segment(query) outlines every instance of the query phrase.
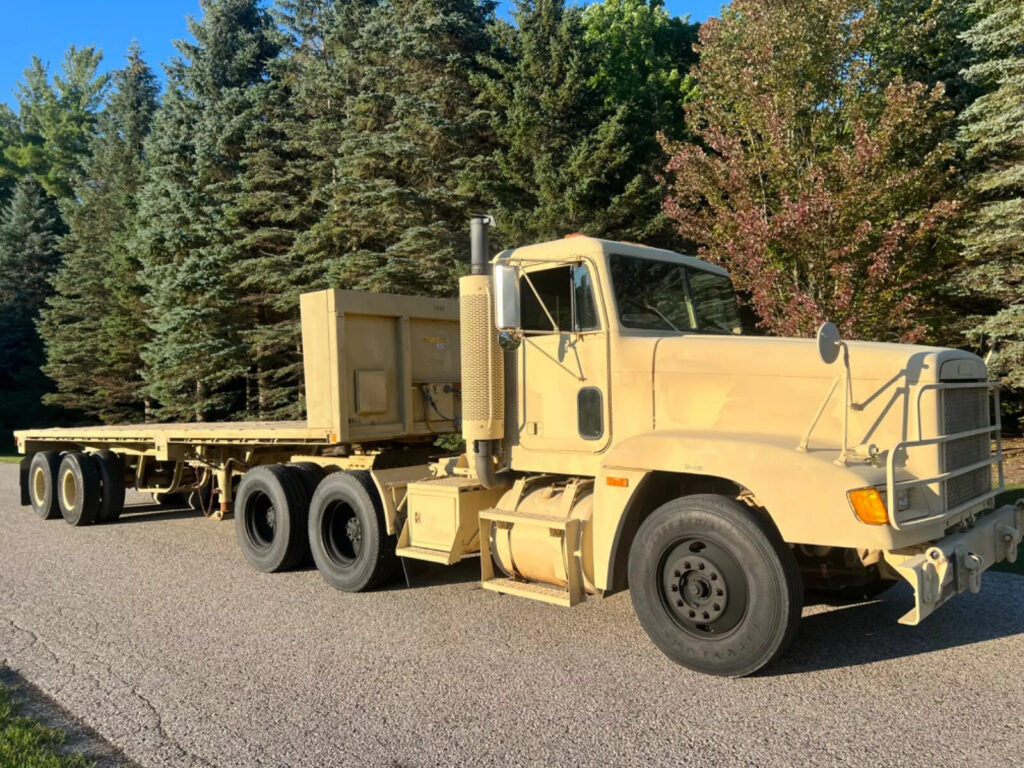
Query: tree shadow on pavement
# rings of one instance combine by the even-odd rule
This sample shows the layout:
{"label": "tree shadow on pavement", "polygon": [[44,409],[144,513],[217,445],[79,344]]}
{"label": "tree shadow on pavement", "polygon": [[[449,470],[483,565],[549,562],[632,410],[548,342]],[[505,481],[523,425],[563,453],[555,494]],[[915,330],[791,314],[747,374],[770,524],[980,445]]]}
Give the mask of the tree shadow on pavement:
{"label": "tree shadow on pavement", "polygon": [[1024,594],[1024,579],[1014,575],[989,573],[983,579],[981,593],[974,595],[968,593],[955,597],[916,627],[898,624],[898,619],[913,606],[913,593],[908,585],[900,585],[873,601],[805,615],[801,622],[797,638],[789,651],[764,673],[768,676],[793,674],[854,666],[926,653],[1024,634],[1024,615],[1019,606]]}

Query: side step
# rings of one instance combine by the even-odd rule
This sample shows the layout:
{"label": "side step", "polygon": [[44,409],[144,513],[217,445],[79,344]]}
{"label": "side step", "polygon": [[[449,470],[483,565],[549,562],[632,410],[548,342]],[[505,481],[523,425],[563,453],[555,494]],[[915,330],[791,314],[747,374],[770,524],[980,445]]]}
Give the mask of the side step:
{"label": "side step", "polygon": [[396,553],[399,557],[403,557],[413,559],[447,565],[451,565],[460,560],[461,556],[455,556],[454,553],[420,547],[406,545],[397,548]]}
{"label": "side step", "polygon": [[489,579],[484,578],[482,585],[484,589],[505,594],[515,595],[565,607],[571,607],[576,604],[572,600],[568,590],[548,585],[537,583],[518,581],[505,577],[493,577]]}

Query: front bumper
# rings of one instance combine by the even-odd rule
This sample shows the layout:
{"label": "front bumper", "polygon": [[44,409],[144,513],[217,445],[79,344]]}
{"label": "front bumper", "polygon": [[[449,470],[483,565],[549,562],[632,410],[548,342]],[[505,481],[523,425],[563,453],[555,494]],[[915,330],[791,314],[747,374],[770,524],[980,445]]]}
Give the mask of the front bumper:
{"label": "front bumper", "polygon": [[1018,502],[1017,506],[1007,505],[979,517],[973,527],[933,542],[905,549],[884,552],[884,559],[898,574],[913,586],[915,594],[915,607],[899,619],[901,624],[915,625],[919,623],[949,599],[965,591],[978,592],[980,588],[981,574],[996,563],[1003,561],[1015,562],[1024,531],[1024,503]]}

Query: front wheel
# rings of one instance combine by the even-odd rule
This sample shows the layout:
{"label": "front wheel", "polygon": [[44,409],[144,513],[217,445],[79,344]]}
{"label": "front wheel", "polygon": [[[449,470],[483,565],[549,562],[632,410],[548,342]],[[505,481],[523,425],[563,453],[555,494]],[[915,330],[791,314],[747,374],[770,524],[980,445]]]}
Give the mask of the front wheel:
{"label": "front wheel", "polygon": [[629,587],[634,609],[651,640],[672,660],[697,672],[738,678],[755,672],[776,659],[793,641],[802,609],[802,584],[795,558],[771,525],[732,499],[714,495],[696,495],[667,502],[648,517],[637,532],[629,556]]}

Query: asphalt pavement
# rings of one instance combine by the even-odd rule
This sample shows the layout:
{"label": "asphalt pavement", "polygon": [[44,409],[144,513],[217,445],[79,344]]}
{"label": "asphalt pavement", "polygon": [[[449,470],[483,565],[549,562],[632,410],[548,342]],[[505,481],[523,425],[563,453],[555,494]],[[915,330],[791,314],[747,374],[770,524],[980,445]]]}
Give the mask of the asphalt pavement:
{"label": "asphalt pavement", "polygon": [[455,766],[991,766],[1024,765],[1024,577],[986,573],[980,595],[961,595],[915,629],[895,623],[911,601],[909,588],[898,587],[874,602],[846,607],[807,606],[796,643],[781,662],[755,678],[727,680],[698,675],[668,662],[646,638],[625,593],[566,609],[481,590],[475,560],[450,568],[414,563],[411,585],[360,595],[333,591],[313,568],[273,576],[252,570],[237,549],[233,522],[210,522],[189,511],[163,512],[133,493],[130,511],[118,523],[75,529],[60,520],[44,521],[18,505],[17,466],[0,464],[0,664],[16,672],[142,766]]}

